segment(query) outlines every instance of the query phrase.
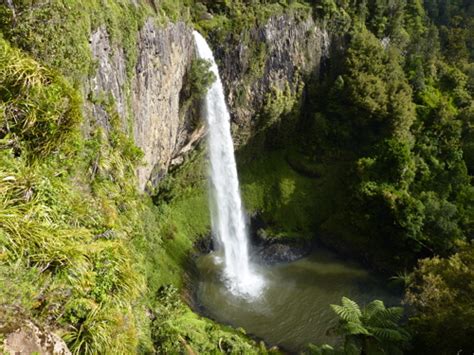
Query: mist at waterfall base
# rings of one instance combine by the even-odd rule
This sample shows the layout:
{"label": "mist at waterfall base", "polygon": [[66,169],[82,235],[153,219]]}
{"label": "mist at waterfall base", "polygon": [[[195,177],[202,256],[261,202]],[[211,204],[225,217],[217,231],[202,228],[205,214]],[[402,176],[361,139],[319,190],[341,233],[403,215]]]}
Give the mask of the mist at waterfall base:
{"label": "mist at waterfall base", "polygon": [[230,127],[230,117],[225,101],[224,92],[212,51],[202,36],[194,31],[197,52],[199,57],[209,61],[216,80],[209,89],[203,104],[203,113],[208,125],[209,184],[212,229],[215,251],[196,260],[199,273],[196,295],[198,303],[204,308],[206,315],[220,322],[243,328],[248,332],[262,338],[269,344],[282,346],[292,351],[302,350],[311,342],[317,344],[327,343],[334,344],[338,339],[325,334],[329,326],[336,324],[337,319],[328,305],[340,302],[341,296],[347,296],[363,304],[375,299],[383,299],[389,305],[398,303],[399,299],[384,291],[368,273],[359,267],[337,259],[333,254],[320,250],[309,257],[290,263],[269,266],[251,263],[247,225],[240,195],[238,178]]}
{"label": "mist at waterfall base", "polygon": [[206,119],[208,128],[208,148],[210,171],[210,198],[212,231],[216,248],[216,252],[213,256],[219,263],[223,263],[223,274],[225,282],[231,292],[246,297],[258,297],[263,287],[263,279],[253,270],[249,260],[248,241],[248,233],[240,193],[233,143],[230,128],[230,117],[225,100],[224,92],[217,65],[214,59],[213,53],[206,41],[198,32],[193,31],[198,57],[212,63],[210,68],[216,79],[207,92],[203,106],[203,114]]}

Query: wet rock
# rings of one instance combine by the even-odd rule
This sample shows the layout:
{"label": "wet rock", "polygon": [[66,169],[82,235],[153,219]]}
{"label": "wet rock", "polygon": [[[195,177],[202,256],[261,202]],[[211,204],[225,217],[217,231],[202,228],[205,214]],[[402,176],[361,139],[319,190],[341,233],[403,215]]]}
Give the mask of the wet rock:
{"label": "wet rock", "polygon": [[293,246],[288,244],[278,243],[273,244],[265,245],[260,247],[257,254],[260,260],[259,261],[265,264],[275,264],[280,263],[291,262],[299,259],[309,254],[309,250],[305,250],[305,247]]}

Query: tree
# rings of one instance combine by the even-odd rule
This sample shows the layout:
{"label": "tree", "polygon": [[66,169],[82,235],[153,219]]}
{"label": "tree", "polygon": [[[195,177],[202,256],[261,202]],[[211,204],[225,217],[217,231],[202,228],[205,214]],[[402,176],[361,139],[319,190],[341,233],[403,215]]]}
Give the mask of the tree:
{"label": "tree", "polygon": [[418,267],[410,278],[410,282],[406,294],[405,302],[413,308],[413,312],[410,318],[409,324],[415,335],[415,346],[414,353],[422,353],[429,349],[436,349],[437,353],[447,354],[465,353],[471,353],[474,347],[474,243],[462,245],[457,253],[447,258],[434,257],[420,261]]}

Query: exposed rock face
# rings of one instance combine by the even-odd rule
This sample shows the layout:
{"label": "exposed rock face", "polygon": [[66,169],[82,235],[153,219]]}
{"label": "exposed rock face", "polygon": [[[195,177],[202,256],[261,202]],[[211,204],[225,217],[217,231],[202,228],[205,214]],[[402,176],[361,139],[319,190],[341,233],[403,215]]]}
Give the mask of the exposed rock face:
{"label": "exposed rock face", "polygon": [[23,325],[15,331],[7,335],[4,344],[4,352],[7,354],[34,354],[34,353],[43,355],[70,355],[71,353],[67,346],[61,338],[55,334],[39,328],[31,322],[25,321]]}
{"label": "exposed rock face", "polygon": [[170,24],[164,29],[157,29],[149,20],[139,34],[139,56],[134,80],[132,86],[132,107],[135,118],[134,123],[134,135],[136,144],[144,151],[146,164],[138,170],[139,185],[143,188],[147,180],[153,180],[165,174],[171,162],[186,144],[191,133],[184,119],[186,113],[180,113],[180,106],[185,75],[194,56],[194,42],[190,28],[182,23]]}
{"label": "exposed rock face", "polygon": [[312,248],[311,244],[296,238],[287,238],[283,240],[268,233],[266,224],[259,214],[250,215],[250,234],[255,254],[257,256],[256,261],[260,263],[270,265],[295,261],[309,254]]}
{"label": "exposed rock face", "polygon": [[[312,17],[300,18],[296,15],[287,14],[271,17],[267,23],[248,32],[240,34],[240,38],[226,40],[224,46],[219,47],[218,54],[221,72],[228,96],[228,101],[234,122],[238,125],[239,138],[245,143],[246,137],[250,136],[255,129],[257,115],[261,110],[270,92],[275,89],[283,92],[289,88],[291,94],[295,94],[303,79],[314,76],[318,77],[322,61],[328,56],[330,43],[328,33],[315,23]],[[235,42],[234,46],[227,45]],[[255,66],[261,66],[256,70]]]}
{"label": "exposed rock face", "polygon": [[136,145],[144,151],[144,165],[138,168],[137,174],[140,189],[144,190],[148,181],[155,182],[165,173],[172,162],[177,163],[181,160],[180,155],[189,150],[205,133],[203,129],[194,130],[188,119],[188,113],[181,110],[182,102],[185,98],[183,92],[187,73],[195,54],[192,30],[183,23],[169,24],[164,27],[157,27],[150,18],[137,35],[138,58],[130,78],[127,72],[127,64],[123,49],[111,45],[109,36],[103,26],[93,33],[90,39],[92,53],[97,62],[97,70],[85,89],[89,101],[86,102],[85,109],[89,116],[107,130],[110,128],[110,120],[103,101],[109,96],[113,97],[116,111],[121,118],[123,129],[130,129]]}
{"label": "exposed rock face", "polygon": [[[117,113],[121,118],[123,128],[128,129],[136,144],[144,153],[144,165],[138,168],[137,173],[140,189],[144,191],[149,181],[154,186],[171,166],[180,164],[183,160],[182,155],[193,148],[205,134],[205,128],[193,126],[189,105],[182,105],[188,94],[184,91],[188,70],[195,55],[192,29],[183,23],[170,23],[160,28],[149,18],[137,35],[137,45],[138,57],[131,74],[127,72],[127,60],[123,50],[112,45],[104,26],[92,33],[90,40],[92,53],[97,62],[97,70],[85,87],[85,97],[89,98],[85,105],[86,115],[106,129],[110,129],[110,121],[103,99],[113,97]],[[233,120],[239,128],[236,133],[237,145],[244,143],[257,129],[258,114],[264,106],[269,94],[276,90],[289,92],[294,96],[301,88],[302,79],[318,75],[322,59],[328,56],[329,42],[327,33],[318,26],[311,17],[301,18],[296,15],[288,14],[271,17],[266,24],[240,34],[239,38],[230,38],[214,45],[226,91]]]}
{"label": "exposed rock face", "polygon": [[259,258],[259,262],[270,265],[281,263],[293,262],[309,254],[308,250],[307,250],[302,247],[293,246],[288,244],[280,243],[273,244],[261,246],[257,248],[257,254]]}
{"label": "exposed rock face", "polygon": [[111,95],[114,99],[115,107],[124,124],[129,113],[126,101],[127,94],[125,86],[127,82],[126,63],[125,56],[122,48],[112,47],[105,26],[101,26],[91,35],[90,44],[93,56],[97,61],[97,70],[95,74],[89,81],[88,96],[91,101],[86,101],[86,109],[88,109],[96,121],[102,126],[108,130],[109,124],[108,115],[101,101],[109,99],[105,96]]}

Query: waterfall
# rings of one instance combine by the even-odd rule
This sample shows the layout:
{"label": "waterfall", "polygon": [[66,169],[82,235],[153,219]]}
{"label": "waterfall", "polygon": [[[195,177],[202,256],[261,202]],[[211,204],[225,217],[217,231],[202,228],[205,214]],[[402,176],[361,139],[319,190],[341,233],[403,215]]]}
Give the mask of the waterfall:
{"label": "waterfall", "polygon": [[230,127],[230,115],[227,108],[222,84],[212,51],[206,41],[198,32],[194,31],[194,37],[199,58],[209,61],[211,65],[210,69],[214,74],[216,79],[207,92],[203,105],[203,109],[208,127],[208,151],[210,162],[210,197],[212,232],[217,252],[224,253],[224,275],[226,284],[232,293],[247,296],[257,296],[262,286],[262,280],[252,269],[249,259],[248,232],[240,194],[238,178]]}

